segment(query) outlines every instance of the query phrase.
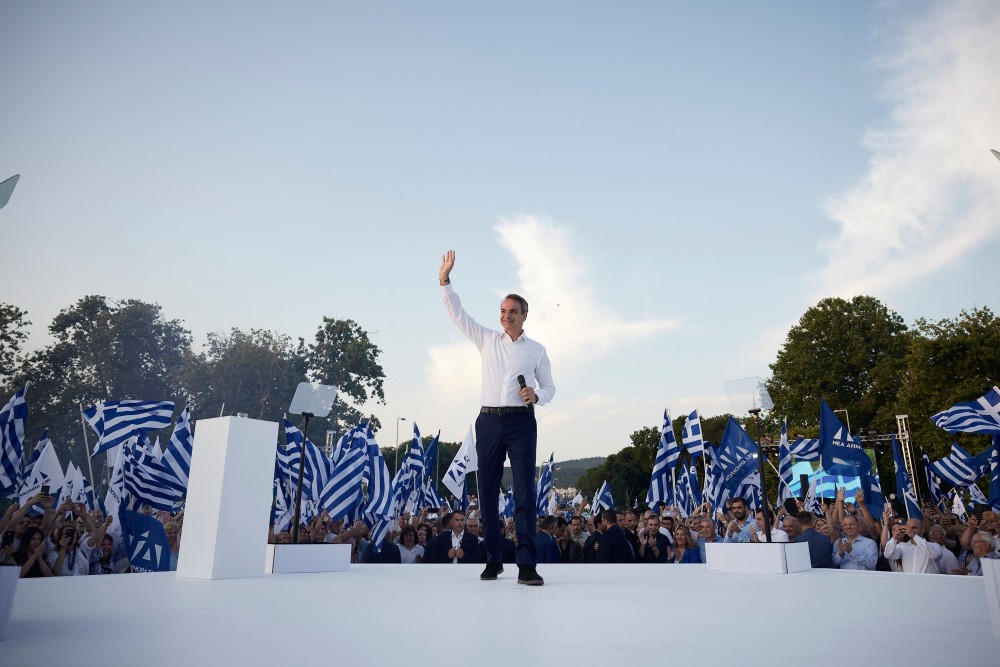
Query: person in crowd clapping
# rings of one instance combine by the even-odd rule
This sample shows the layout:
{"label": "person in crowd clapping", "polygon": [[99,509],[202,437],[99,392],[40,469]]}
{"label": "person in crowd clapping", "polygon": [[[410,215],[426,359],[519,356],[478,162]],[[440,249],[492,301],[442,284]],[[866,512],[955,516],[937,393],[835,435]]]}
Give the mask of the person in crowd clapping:
{"label": "person in crowd clapping", "polygon": [[14,562],[21,566],[20,578],[46,577],[53,577],[53,571],[47,559],[47,546],[41,530],[34,526],[30,526],[24,530],[19,547],[13,554]]}

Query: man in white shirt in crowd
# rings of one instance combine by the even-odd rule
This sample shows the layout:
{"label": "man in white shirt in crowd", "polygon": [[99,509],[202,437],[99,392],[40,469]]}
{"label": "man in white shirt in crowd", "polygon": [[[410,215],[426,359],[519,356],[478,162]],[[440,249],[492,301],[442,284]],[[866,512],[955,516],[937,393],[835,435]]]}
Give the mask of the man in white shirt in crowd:
{"label": "man in white shirt in crowd", "polygon": [[898,542],[895,535],[887,541],[884,552],[886,559],[900,559],[903,573],[926,573],[935,574],[939,573],[937,561],[941,556],[941,547],[937,544],[927,541],[923,536],[923,523],[921,519],[912,518],[906,521],[905,535]]}

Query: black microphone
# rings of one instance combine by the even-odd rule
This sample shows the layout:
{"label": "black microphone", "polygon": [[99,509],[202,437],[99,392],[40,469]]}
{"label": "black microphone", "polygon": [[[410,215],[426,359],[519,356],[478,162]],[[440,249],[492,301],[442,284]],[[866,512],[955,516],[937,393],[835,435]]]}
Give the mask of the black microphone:
{"label": "black microphone", "polygon": [[526,383],[524,375],[518,375],[517,378],[519,385],[522,390],[526,388]]}

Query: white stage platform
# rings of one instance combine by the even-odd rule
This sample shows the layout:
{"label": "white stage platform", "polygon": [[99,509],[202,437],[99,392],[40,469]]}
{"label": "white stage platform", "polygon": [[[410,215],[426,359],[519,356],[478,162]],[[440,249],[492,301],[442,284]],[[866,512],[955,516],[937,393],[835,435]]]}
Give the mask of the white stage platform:
{"label": "white stage platform", "polygon": [[472,655],[471,665],[605,665],[636,661],[659,642],[669,663],[718,665],[843,664],[845,656],[868,656],[873,664],[996,665],[1000,641],[993,636],[982,578],[816,570],[788,575],[708,572],[704,565],[554,565],[539,567],[546,585],[538,588],[516,585],[516,567],[510,565],[498,581],[479,582],[479,566],[429,565],[355,565],[343,573],[271,575],[254,579],[200,580],[176,578],[172,573],[20,580],[7,639],[0,643],[0,665],[85,665],[115,663],[154,665],[298,665],[302,664],[421,665],[440,662],[438,655]]}

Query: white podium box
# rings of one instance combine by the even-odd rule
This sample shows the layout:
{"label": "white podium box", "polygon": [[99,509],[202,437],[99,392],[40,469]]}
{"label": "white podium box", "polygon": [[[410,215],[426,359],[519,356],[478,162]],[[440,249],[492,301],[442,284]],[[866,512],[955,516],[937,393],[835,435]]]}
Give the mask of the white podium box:
{"label": "white podium box", "polygon": [[711,571],[753,573],[773,573],[784,574],[811,570],[808,544],[802,543],[716,543],[706,543],[707,569]]}
{"label": "white podium box", "polygon": [[1000,559],[981,559],[983,574],[983,578],[986,589],[987,604],[990,614],[994,636],[1000,637]]}
{"label": "white podium box", "polygon": [[183,544],[178,561],[177,576],[185,578],[214,579],[263,576],[262,566],[266,558],[269,513],[272,499],[272,483],[278,431],[277,423],[237,417],[224,417],[197,420],[185,511]]}
{"label": "white podium box", "polygon": [[346,571],[350,566],[352,546],[348,544],[304,544],[296,545],[292,544],[280,545],[268,544],[265,572],[274,574]]}

